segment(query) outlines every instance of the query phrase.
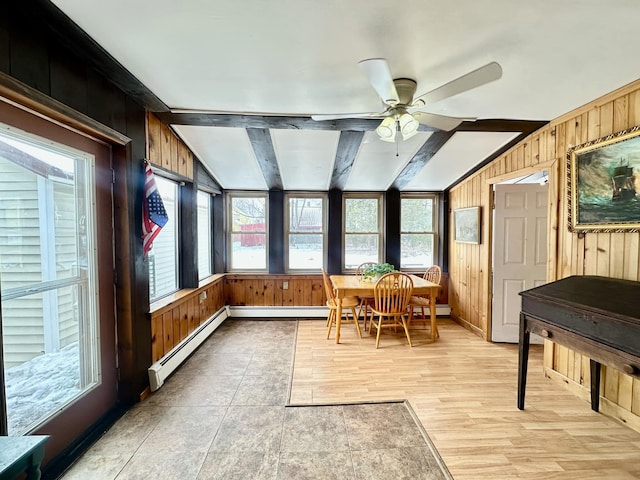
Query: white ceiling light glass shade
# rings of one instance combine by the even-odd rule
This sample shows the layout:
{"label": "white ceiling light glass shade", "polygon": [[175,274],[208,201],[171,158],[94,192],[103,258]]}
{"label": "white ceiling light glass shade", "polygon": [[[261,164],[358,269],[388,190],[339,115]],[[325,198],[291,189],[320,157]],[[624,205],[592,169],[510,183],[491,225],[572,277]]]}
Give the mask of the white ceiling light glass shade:
{"label": "white ceiling light glass shade", "polygon": [[418,132],[419,122],[413,116],[407,113],[405,113],[400,116],[399,120],[400,130],[404,141],[414,136]]}
{"label": "white ceiling light glass shade", "polygon": [[394,116],[389,116],[385,118],[376,129],[376,132],[379,136],[381,140],[389,142],[394,142],[396,133],[396,122]]}

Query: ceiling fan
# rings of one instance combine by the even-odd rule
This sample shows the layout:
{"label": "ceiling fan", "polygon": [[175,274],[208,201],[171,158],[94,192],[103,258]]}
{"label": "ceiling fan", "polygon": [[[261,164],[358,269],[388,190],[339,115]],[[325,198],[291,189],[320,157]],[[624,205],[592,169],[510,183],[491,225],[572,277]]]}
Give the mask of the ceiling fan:
{"label": "ceiling fan", "polygon": [[404,141],[417,133],[420,123],[439,129],[448,131],[454,129],[464,121],[473,121],[477,118],[454,117],[424,112],[422,108],[436,102],[491,82],[499,79],[502,75],[502,68],[498,63],[492,62],[453,80],[431,91],[414,98],[417,86],[416,81],[406,78],[393,79],[387,61],[382,58],[374,58],[361,61],[358,65],[367,77],[370,83],[386,107],[382,112],[376,112],[341,114],[312,115],[312,119],[320,121],[350,118],[384,118],[376,130],[382,141],[394,142],[397,130],[401,133]]}

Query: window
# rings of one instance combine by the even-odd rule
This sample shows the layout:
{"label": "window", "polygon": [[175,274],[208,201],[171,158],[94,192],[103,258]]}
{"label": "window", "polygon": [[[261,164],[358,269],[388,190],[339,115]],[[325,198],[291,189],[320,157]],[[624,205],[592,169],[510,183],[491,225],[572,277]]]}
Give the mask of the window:
{"label": "window", "polygon": [[149,266],[149,278],[150,300],[154,301],[178,290],[178,275],[179,271],[178,256],[178,184],[155,174],[155,181],[169,219],[156,237],[148,254]]}
{"label": "window", "polygon": [[434,264],[436,239],[436,198],[432,195],[406,195],[401,197],[401,268],[406,269],[423,271]]}
{"label": "window", "polygon": [[382,249],[382,238],[381,195],[371,196],[352,196],[344,196],[344,270],[354,269],[363,262],[380,262]]}
{"label": "window", "polygon": [[324,196],[305,195],[286,196],[287,220],[287,238],[288,270],[320,270],[324,265],[325,223],[325,208],[326,202]]}
{"label": "window", "polygon": [[198,191],[197,194],[197,240],[198,262],[198,274],[200,280],[212,274],[212,248],[211,235],[212,231],[211,224],[211,196],[208,192]]}
{"label": "window", "polygon": [[6,384],[8,431],[9,435],[20,435],[28,432],[99,384],[100,376],[97,327],[98,295],[96,284],[96,253],[94,178],[95,157],[91,155],[3,126],[0,141],[0,280],[5,378]]}
{"label": "window", "polygon": [[229,270],[267,270],[267,194],[244,195],[240,194],[229,194],[229,213],[228,217],[230,224],[228,230],[231,238],[229,244]]}

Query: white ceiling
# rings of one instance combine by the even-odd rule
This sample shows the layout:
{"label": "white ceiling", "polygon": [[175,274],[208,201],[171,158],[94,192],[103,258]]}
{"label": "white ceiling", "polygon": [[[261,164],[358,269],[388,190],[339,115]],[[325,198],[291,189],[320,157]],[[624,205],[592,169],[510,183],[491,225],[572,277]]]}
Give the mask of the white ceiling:
{"label": "white ceiling", "polygon": [[[429,106],[429,112],[483,119],[550,120],[640,77],[640,63],[634,60],[640,8],[636,0],[484,0],[404,0],[400,2],[376,0],[113,0],[107,1],[51,0],[170,108],[242,114],[305,116],[319,114],[381,111],[381,102],[357,66],[360,60],[377,57],[386,58],[394,78],[405,77],[418,81],[417,96],[494,60],[503,67],[502,79]],[[175,129],[225,189],[264,189],[269,188],[245,128],[175,125]],[[270,137],[284,189],[325,190],[330,187],[340,135],[338,131],[271,128]],[[442,190],[517,136],[518,132],[458,132],[403,186],[403,190]],[[429,131],[395,144],[381,143],[371,131],[365,133],[344,188],[348,190],[386,190],[431,136]]]}

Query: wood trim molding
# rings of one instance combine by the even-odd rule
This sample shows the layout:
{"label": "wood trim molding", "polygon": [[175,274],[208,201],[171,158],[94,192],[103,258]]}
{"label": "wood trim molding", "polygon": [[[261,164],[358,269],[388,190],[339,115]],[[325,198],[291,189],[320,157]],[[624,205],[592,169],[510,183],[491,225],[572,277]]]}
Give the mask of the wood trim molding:
{"label": "wood trim molding", "polygon": [[106,143],[121,145],[125,145],[131,142],[130,138],[82,113],[75,110],[4,73],[0,71],[0,97],[12,105],[25,110],[42,118],[52,121],[60,126],[71,130],[75,132]]}
{"label": "wood trim molding", "polygon": [[496,176],[492,177],[486,179],[486,183],[489,184],[499,183],[508,180],[520,177],[538,172],[542,170],[549,169],[553,167],[557,160],[551,160],[553,161],[542,162],[538,164],[528,167]]}

